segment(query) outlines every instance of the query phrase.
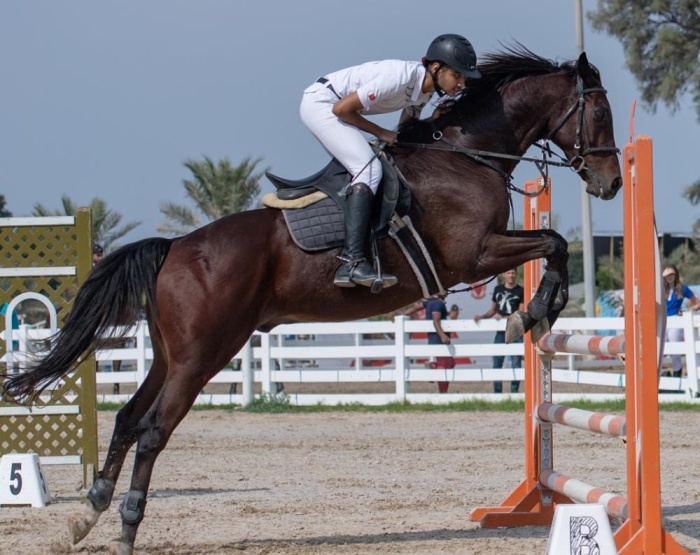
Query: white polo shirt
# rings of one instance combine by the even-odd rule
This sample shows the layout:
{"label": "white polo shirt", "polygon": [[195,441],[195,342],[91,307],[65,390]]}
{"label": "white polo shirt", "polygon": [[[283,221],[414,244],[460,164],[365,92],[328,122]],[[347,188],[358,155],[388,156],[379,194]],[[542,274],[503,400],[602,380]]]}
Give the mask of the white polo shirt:
{"label": "white polo shirt", "polygon": [[364,115],[383,114],[401,110],[410,106],[414,106],[412,116],[418,117],[422,109],[432,97],[432,93],[422,93],[421,88],[427,70],[420,62],[393,60],[386,60],[366,63],[334,72],[326,76],[333,88],[341,98],[356,92],[364,108],[359,112]]}

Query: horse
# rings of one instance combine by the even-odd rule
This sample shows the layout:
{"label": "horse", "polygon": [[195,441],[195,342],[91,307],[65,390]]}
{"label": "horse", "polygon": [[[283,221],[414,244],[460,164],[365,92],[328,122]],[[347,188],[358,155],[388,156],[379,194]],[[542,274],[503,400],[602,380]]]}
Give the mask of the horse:
{"label": "horse", "polygon": [[[280,210],[262,208],[229,215],[178,238],[149,238],[124,246],[103,259],[80,288],[71,311],[47,354],[24,372],[4,378],[3,396],[18,403],[30,404],[44,390],[72,370],[80,358],[94,351],[107,330],[133,322],[145,312],[153,345],[153,363],[141,387],[118,413],[106,458],[82,509],[68,519],[73,544],[83,539],[110,505],[127,452],[136,443],[130,486],[119,508],[122,521],[121,535],[109,543],[112,555],[131,555],[144,511],[154,464],[175,429],[189,411],[201,389],[238,353],[255,330],[268,331],[282,323],[356,320],[396,310],[423,297],[421,287],[397,244],[388,239],[377,242],[383,265],[398,276],[398,284],[375,295],[365,287],[341,288],[332,286],[339,249],[307,253],[294,246]],[[399,128],[398,143],[387,148],[410,188],[412,201],[408,213],[428,252],[441,283],[448,287],[480,281],[535,259],[546,258],[547,272],[531,304],[507,323],[511,340],[545,322],[553,323],[568,301],[567,241],[553,230],[510,230],[511,173],[531,145],[542,140],[556,144],[564,154],[563,161],[587,182],[587,193],[605,200],[614,198],[622,183],[611,110],[598,70],[582,54],[577,60],[555,63],[519,46],[485,55],[479,67],[483,78],[469,82],[461,95],[439,106],[435,116]]]}

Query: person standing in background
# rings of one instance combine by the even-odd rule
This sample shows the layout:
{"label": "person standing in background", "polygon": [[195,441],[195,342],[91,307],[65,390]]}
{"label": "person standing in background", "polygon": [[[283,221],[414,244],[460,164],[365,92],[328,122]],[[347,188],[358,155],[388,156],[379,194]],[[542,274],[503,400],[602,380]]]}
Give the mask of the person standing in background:
{"label": "person standing in background", "polygon": [[[445,301],[446,294],[437,294],[426,300],[424,304],[426,313],[425,318],[432,321],[435,331],[428,333],[428,345],[451,344],[451,337],[443,330],[441,322],[448,317],[448,313]],[[455,359],[451,356],[437,356],[435,362],[430,363],[431,368],[442,370],[451,369],[455,367]],[[445,381],[438,381],[438,393],[448,393],[449,382]]]}
{"label": "person standing in background", "polygon": [[[524,310],[524,288],[517,283],[517,270],[513,269],[505,272],[501,275],[503,282],[495,287],[490,308],[482,315],[475,315],[474,320],[477,324],[481,319],[492,318],[499,320],[509,316],[518,310]],[[522,356],[510,355],[512,369],[522,367]],[[505,356],[493,356],[493,368],[499,369],[503,367]],[[497,331],[494,340],[494,344],[505,344],[505,331]],[[516,380],[511,380],[510,393],[518,393],[520,381]],[[502,381],[494,382],[494,393],[502,393]],[[524,337],[520,337],[515,343],[522,343]]]}
{"label": "person standing in background", "polygon": [[93,243],[92,250],[92,258],[93,266],[102,260],[104,252],[103,247],[97,243]]}
{"label": "person standing in background", "polygon": [[[666,264],[662,272],[666,305],[667,316],[677,316],[682,314],[682,306],[684,299],[688,299],[688,307],[690,311],[700,308],[700,300],[688,286],[682,283],[678,269],[674,264]],[[671,328],[667,330],[667,341],[672,342],[682,342],[684,337],[682,328]],[[673,371],[673,377],[681,377],[682,373],[682,355],[671,355]]]}

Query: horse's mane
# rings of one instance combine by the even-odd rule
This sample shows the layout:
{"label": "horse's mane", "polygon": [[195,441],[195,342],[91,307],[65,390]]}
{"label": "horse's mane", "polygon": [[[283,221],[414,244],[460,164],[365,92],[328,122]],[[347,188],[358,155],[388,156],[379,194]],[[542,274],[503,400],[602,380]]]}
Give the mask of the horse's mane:
{"label": "horse's mane", "polygon": [[473,102],[494,91],[501,91],[509,84],[519,79],[529,77],[549,74],[563,70],[573,74],[575,70],[575,62],[567,62],[559,64],[549,59],[544,58],[532,52],[521,44],[510,47],[505,47],[504,51],[484,54],[479,68],[482,74],[482,79],[469,80],[464,94],[456,98],[452,103],[457,104],[464,102]]}
{"label": "horse's mane", "polygon": [[[454,98],[445,100],[438,105],[442,120],[449,119],[455,112],[461,116],[466,112],[476,112],[475,107],[484,102],[494,94],[501,94],[507,86],[521,79],[535,76],[546,75],[562,71],[567,75],[576,75],[576,61],[558,63],[535,54],[518,42],[513,46],[505,46],[503,51],[484,54],[478,68],[483,76],[479,79],[468,80],[464,91]],[[408,121],[399,130],[405,138],[409,137],[413,140],[433,132],[433,122],[429,120]]]}

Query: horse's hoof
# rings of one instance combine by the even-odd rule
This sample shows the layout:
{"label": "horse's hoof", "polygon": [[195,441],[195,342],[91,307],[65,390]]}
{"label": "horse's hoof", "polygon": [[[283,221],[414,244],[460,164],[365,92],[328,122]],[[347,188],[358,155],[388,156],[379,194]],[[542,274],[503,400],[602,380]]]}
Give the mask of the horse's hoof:
{"label": "horse's hoof", "polygon": [[85,506],[84,513],[76,512],[68,516],[68,524],[71,542],[74,546],[76,544],[86,537],[98,521],[100,514],[88,500]]}
{"label": "horse's hoof", "polygon": [[525,324],[522,312],[518,311],[510,315],[507,320],[505,336],[505,341],[508,345],[521,337],[526,333]]}
{"label": "horse's hoof", "polygon": [[133,555],[133,546],[130,544],[120,539],[116,539],[111,541],[109,545],[109,555]]}
{"label": "horse's hoof", "polygon": [[533,343],[537,343],[543,336],[550,332],[550,326],[548,320],[544,318],[544,320],[537,322],[531,331],[531,339]]}

